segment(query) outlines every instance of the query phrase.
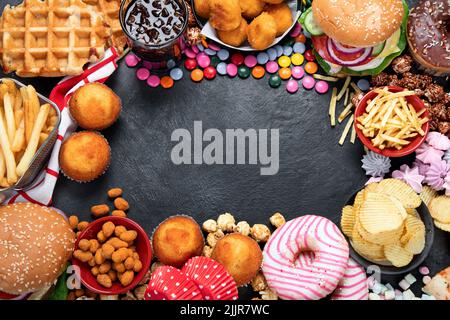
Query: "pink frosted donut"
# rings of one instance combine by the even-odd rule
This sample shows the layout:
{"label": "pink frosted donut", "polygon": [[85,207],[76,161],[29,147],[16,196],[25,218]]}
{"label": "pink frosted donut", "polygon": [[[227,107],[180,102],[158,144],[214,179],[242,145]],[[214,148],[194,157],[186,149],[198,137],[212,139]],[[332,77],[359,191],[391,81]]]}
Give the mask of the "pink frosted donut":
{"label": "pink frosted donut", "polygon": [[363,268],[353,260],[354,259],[349,258],[347,268],[335,291],[334,292],[331,297],[332,300],[368,300],[368,286],[367,277],[365,272]]}
{"label": "pink frosted donut", "polygon": [[262,270],[270,288],[276,292],[281,299],[292,300],[317,300],[323,298],[334,291],[345,272],[349,255],[348,245],[343,235],[334,223],[323,217],[312,215],[307,215],[290,221],[275,231],[264,248]]}

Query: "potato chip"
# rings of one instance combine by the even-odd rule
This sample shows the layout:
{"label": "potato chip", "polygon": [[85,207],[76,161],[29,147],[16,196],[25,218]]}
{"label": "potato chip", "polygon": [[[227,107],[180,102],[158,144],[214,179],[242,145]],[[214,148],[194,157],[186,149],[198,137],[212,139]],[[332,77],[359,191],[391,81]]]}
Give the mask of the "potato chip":
{"label": "potato chip", "polygon": [[434,198],[438,197],[438,193],[435,190],[428,186],[423,186],[422,191],[420,194],[420,196],[424,203],[429,207],[431,202]]}
{"label": "potato chip", "polygon": [[354,229],[355,219],[353,208],[353,206],[345,206],[342,210],[341,223],[341,227],[342,231],[346,236],[351,237],[353,229]]}
{"label": "potato chip", "polygon": [[400,211],[396,204],[392,201],[388,195],[377,193],[368,193],[367,198],[361,206],[359,217],[361,223],[365,230],[372,234],[396,231],[403,226],[403,220],[404,220]]}
{"label": "potato chip", "polygon": [[450,232],[450,223],[442,223],[436,220],[434,220],[434,223],[436,227],[444,231],[449,232]]}
{"label": "potato chip", "polygon": [[415,217],[420,219],[420,216],[418,212],[415,208],[409,208],[411,209],[406,209],[407,214],[414,216],[415,216]]}
{"label": "potato chip", "polygon": [[378,184],[379,183],[372,183],[368,184],[365,188],[365,191],[370,192],[376,192],[376,191]]}
{"label": "potato chip", "polygon": [[413,254],[420,254],[423,250],[425,246],[425,226],[421,220],[411,215],[409,215],[406,220],[405,226],[406,230],[406,234],[402,238],[402,243],[404,248],[408,251]]}
{"label": "potato chip", "polygon": [[386,232],[374,234],[369,233],[361,224],[360,221],[356,220],[355,227],[363,239],[370,242],[375,244],[382,245],[390,244],[399,242],[404,230],[403,225],[397,230],[394,230]]}
{"label": "potato chip", "polygon": [[440,222],[445,224],[450,223],[450,197],[443,195],[445,196],[440,196],[433,199],[429,207],[429,210],[432,217]]}
{"label": "potato chip", "polygon": [[399,245],[397,244],[392,244],[384,246],[384,254],[389,261],[396,267],[403,267],[407,265],[411,262],[413,258],[413,254],[408,251]]}
{"label": "potato chip", "polygon": [[409,185],[402,181],[397,179],[385,179],[380,181],[377,187],[378,192],[393,196],[399,200],[405,208],[415,208],[419,207],[422,201],[418,194],[412,189]]}
{"label": "potato chip", "polygon": [[384,260],[385,258],[383,246],[369,242],[369,241],[364,240],[355,227],[352,233],[352,238],[351,243],[353,248],[357,253],[366,258],[370,260]]}
{"label": "potato chip", "polygon": [[398,209],[403,220],[405,220],[407,218],[408,214],[406,210],[402,204],[398,199],[393,196],[389,196],[390,199]]}

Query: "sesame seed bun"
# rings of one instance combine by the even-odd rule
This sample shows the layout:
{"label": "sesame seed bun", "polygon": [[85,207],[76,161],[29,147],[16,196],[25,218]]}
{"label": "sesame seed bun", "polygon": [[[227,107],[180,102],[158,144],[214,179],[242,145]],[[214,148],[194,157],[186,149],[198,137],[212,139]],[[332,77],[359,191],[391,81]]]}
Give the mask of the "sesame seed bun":
{"label": "sesame seed bun", "polygon": [[315,21],[322,29],[326,35],[343,44],[355,47],[369,47],[374,46],[386,40],[396,32],[400,27],[402,23],[404,14],[404,9],[402,0],[372,0],[368,1],[354,0],[313,0],[312,7]]}
{"label": "sesame seed bun", "polygon": [[19,203],[0,207],[0,291],[11,294],[19,294],[36,291],[52,284],[63,271],[73,251],[75,236],[69,225],[63,217],[55,211],[49,208],[29,203]]}

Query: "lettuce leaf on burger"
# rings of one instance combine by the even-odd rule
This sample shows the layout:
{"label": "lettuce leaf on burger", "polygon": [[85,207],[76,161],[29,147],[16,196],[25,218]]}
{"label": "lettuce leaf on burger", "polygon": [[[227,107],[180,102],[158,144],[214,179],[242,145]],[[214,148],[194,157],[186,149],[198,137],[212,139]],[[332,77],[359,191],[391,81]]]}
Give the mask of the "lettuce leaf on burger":
{"label": "lettuce leaf on burger", "polygon": [[406,46],[406,29],[409,10],[405,1],[399,0],[373,0],[369,1],[355,0],[314,0],[311,7],[304,12],[299,20],[304,29],[310,33],[317,61],[328,74],[344,74],[361,76],[378,74],[391,64],[393,59],[401,54]]}

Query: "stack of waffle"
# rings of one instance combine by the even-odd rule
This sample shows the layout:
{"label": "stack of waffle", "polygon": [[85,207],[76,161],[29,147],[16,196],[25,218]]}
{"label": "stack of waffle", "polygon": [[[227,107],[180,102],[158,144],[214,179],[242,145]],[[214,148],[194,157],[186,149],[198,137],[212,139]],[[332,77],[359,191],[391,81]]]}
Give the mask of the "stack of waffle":
{"label": "stack of waffle", "polygon": [[13,7],[6,5],[0,23],[0,54],[3,70],[8,73],[15,71],[17,75],[23,77],[77,75],[83,73],[83,66],[88,62],[95,62],[103,57],[112,30],[105,21],[102,14],[97,11],[95,7],[88,5],[81,0],[24,0],[23,4]]}

